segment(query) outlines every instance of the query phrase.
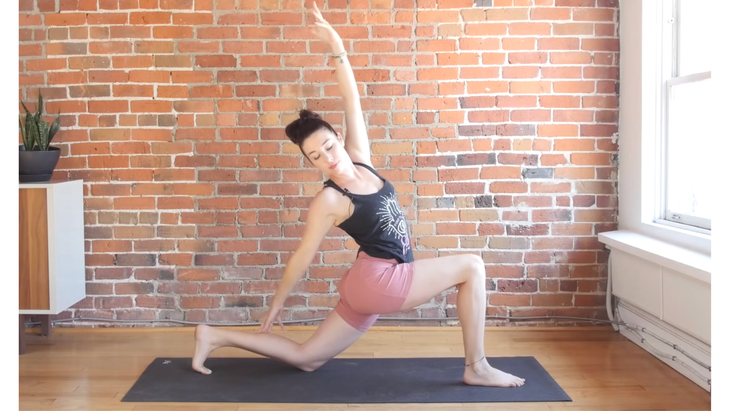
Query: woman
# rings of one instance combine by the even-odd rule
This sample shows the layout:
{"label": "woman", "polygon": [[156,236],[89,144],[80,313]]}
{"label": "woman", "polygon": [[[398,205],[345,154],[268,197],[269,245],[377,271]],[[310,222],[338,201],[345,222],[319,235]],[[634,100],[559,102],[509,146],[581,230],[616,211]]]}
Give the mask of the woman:
{"label": "woman", "polygon": [[[354,76],[339,35],[324,19],[314,3],[312,33],[330,45],[334,56],[338,81],[345,105],[347,140],[316,114],[303,110],[298,119],[287,126],[285,132],[290,139],[299,146],[304,156],[329,178],[324,187],[312,200],[301,244],[287,263],[283,277],[257,334],[217,329],[203,325],[197,327],[193,369],[204,374],[211,374],[203,363],[212,351],[221,347],[236,347],[285,362],[306,371],[314,371],[357,341],[381,314],[408,310],[429,301],[435,296],[452,287],[458,287],[457,310],[462,329],[465,352],[464,383],[471,385],[514,387],[524,385],[524,380],[491,367],[484,353],[484,329],[486,304],[484,263],[480,257],[468,254],[413,261],[409,233],[392,185],[372,168],[367,133]],[[308,341],[301,344],[269,332],[274,323],[281,323],[280,315],[286,299],[313,259],[323,238],[333,225],[341,228],[355,239],[360,246],[355,263],[343,277],[339,286],[340,302]]]}

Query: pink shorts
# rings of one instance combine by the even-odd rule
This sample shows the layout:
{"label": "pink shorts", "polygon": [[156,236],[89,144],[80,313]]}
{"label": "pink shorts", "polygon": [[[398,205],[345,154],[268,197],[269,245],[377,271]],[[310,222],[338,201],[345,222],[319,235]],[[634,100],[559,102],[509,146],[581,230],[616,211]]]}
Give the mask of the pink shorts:
{"label": "pink shorts", "polygon": [[338,287],[340,299],[334,310],[349,324],[362,332],[369,329],[376,320],[380,314],[388,314],[400,311],[410,290],[412,282],[414,269],[414,263],[399,263],[394,259],[385,259],[369,256],[364,252],[360,252],[355,262],[348,272],[343,275]]}

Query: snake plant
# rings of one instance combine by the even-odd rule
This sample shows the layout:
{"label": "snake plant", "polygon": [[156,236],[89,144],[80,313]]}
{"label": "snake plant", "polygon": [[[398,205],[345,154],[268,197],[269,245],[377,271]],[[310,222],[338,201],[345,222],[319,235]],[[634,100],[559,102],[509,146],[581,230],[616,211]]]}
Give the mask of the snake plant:
{"label": "snake plant", "polygon": [[43,98],[39,92],[37,112],[32,114],[21,100],[21,103],[26,112],[25,119],[25,126],[23,123],[22,114],[19,115],[19,123],[25,150],[30,151],[36,150],[41,151],[48,151],[53,138],[60,128],[60,111],[53,124],[43,120]]}

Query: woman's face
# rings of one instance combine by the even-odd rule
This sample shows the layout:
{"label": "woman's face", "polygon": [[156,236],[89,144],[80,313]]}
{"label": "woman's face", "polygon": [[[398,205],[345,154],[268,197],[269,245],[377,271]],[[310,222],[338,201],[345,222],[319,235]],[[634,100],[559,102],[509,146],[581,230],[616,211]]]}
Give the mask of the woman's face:
{"label": "woman's face", "polygon": [[309,136],[302,145],[302,150],[313,165],[328,176],[335,175],[342,171],[351,161],[347,152],[345,151],[341,135],[339,133],[335,135],[330,131],[326,129],[320,129]]}

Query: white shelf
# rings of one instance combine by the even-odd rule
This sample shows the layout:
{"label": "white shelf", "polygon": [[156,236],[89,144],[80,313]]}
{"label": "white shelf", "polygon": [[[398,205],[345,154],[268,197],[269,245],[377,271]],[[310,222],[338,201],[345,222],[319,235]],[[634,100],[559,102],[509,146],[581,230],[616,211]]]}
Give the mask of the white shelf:
{"label": "white shelf", "polygon": [[[21,222],[21,240],[20,279],[25,286],[21,286],[21,308],[19,314],[39,314],[56,315],[86,297],[83,200],[83,180],[42,183],[21,183],[18,190],[36,190],[27,198],[25,206],[33,209],[34,214],[24,217],[37,220]],[[21,208],[25,204],[21,198]],[[45,210],[41,209],[45,203]]]}

